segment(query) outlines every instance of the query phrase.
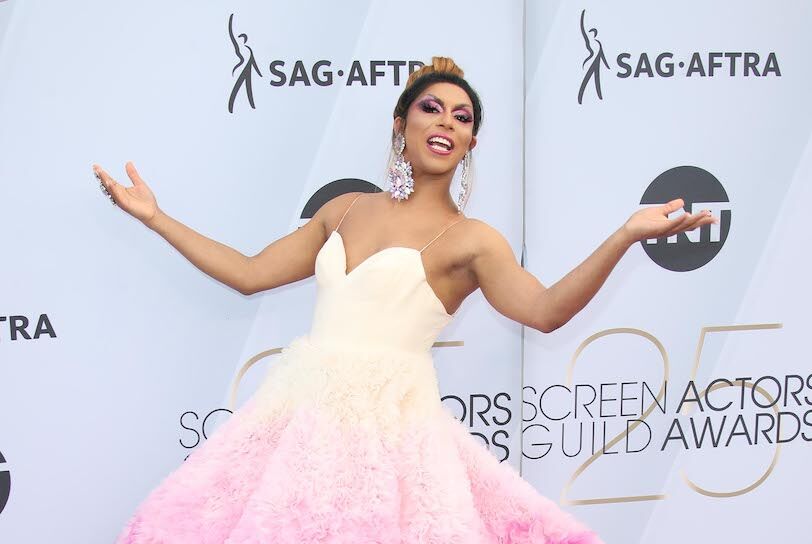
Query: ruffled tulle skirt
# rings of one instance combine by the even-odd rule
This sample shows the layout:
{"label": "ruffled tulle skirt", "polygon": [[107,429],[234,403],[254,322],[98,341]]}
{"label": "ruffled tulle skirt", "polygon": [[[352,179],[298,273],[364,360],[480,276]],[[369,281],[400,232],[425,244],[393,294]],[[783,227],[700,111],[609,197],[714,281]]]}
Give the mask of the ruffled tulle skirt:
{"label": "ruffled tulle skirt", "polygon": [[441,403],[430,353],[327,347],[304,336],[293,341],[272,366],[258,391],[143,500],[117,539],[118,544],[310,543],[395,544],[407,543],[602,544],[598,536],[550,500],[536,492],[509,464],[499,462]]}

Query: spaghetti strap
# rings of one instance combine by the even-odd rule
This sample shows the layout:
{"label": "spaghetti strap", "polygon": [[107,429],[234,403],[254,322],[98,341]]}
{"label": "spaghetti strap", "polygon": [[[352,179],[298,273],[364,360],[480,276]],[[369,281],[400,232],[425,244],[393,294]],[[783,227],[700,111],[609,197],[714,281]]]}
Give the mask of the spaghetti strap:
{"label": "spaghetti strap", "polygon": [[467,218],[463,217],[458,219],[447,226],[441,231],[431,240],[424,246],[418,251],[421,253],[427,248],[436,240],[441,236],[450,228],[456,224]]}
{"label": "spaghetti strap", "polygon": [[364,193],[363,192],[359,194],[358,194],[345,211],[340,220],[334,229],[336,231],[337,231],[347,214],[347,213],[353,205]]}

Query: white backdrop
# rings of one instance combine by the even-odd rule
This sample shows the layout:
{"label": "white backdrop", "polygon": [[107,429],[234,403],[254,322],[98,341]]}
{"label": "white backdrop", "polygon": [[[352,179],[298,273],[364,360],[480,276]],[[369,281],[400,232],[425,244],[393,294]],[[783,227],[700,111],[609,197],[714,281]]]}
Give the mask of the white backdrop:
{"label": "white backdrop", "polygon": [[[0,542],[110,542],[141,499],[227,417],[232,384],[240,369],[257,354],[283,345],[309,328],[315,292],[314,278],[247,298],[199,272],[162,239],[107,202],[90,170],[96,161],[125,183],[124,162],[132,159],[167,213],[206,235],[250,255],[304,223],[303,211],[317,190],[335,180],[355,178],[383,187],[394,104],[405,83],[409,62],[430,61],[432,55],[451,55],[463,68],[485,104],[485,118],[474,157],[476,178],[467,214],[484,219],[504,233],[519,254],[521,245],[522,5],[467,1],[444,6],[444,17],[425,17],[437,8],[433,3],[360,2],[320,3],[318,9],[281,2],[215,4],[146,2],[134,7],[97,2],[0,2],[6,29],[0,52],[1,211],[8,233],[2,277],[2,315],[9,317],[0,324],[0,447],[10,479],[7,504],[0,514]],[[473,424],[496,456],[519,466],[520,327],[491,310],[479,293],[468,300],[440,339],[463,341],[463,347],[436,348],[436,364],[446,405],[463,418],[474,408],[488,419]],[[229,113],[229,98],[241,72],[228,29],[231,15],[233,38],[252,49],[258,71],[252,77],[253,109],[242,86]],[[248,398],[274,357],[261,358],[239,383],[237,406]],[[9,336],[10,315],[27,318],[32,340]],[[46,315],[56,334],[33,338],[40,315]],[[339,191],[354,190],[351,182],[337,183]]]}
{"label": "white backdrop", "polygon": [[[806,540],[805,495],[812,481],[804,464],[812,437],[812,372],[803,342],[810,321],[800,308],[809,308],[807,239],[809,223],[798,207],[809,187],[812,71],[807,58],[812,44],[808,31],[812,10],[805,2],[684,2],[677,4],[584,2],[527,2],[526,227],[527,267],[549,285],[575,267],[638,207],[683,196],[688,211],[710,207],[723,221],[696,234],[632,246],[590,306],[551,336],[528,331],[525,344],[524,451],[523,476],[538,489],[572,508],[610,543],[751,542]],[[685,391],[698,393],[703,406],[677,411]],[[766,406],[768,395],[780,402],[773,408],[754,405],[751,386],[764,375],[754,399]],[[707,405],[703,390],[720,377],[734,385],[709,392]],[[781,419],[782,444],[776,444],[777,411],[790,413]],[[799,390],[797,401],[784,389],[789,374],[790,389]]]}
{"label": "white backdrop", "polygon": [[[810,376],[802,341],[809,302],[804,205],[810,171],[810,8],[799,0],[764,6],[752,1],[653,7],[645,2],[422,2],[359,1],[296,6],[285,2],[213,4],[140,2],[137,7],[90,1],[79,3],[0,1],[0,208],[5,232],[0,297],[0,542],[110,542],[140,500],[225,420],[236,382],[236,406],[248,398],[275,357],[261,355],[308,330],[315,293],[313,278],[247,298],[207,277],[153,233],[106,202],[89,167],[96,161],[125,183],[124,162],[132,159],[167,213],[208,236],[250,255],[304,223],[328,193],[355,189],[358,179],[382,187],[394,104],[412,63],[443,54],[455,58],[483,99],[485,116],[475,156],[475,187],[466,213],[498,228],[520,256],[525,241],[529,270],[549,286],[580,262],[642,203],[652,204],[673,190],[692,189],[696,202],[715,202],[723,224],[699,239],[634,246],[584,313],[550,336],[524,330],[491,309],[478,291],[468,299],[440,340],[461,340],[463,347],[437,348],[434,354],[445,404],[473,427],[495,456],[520,468],[527,481],[590,524],[608,543],[759,542],[804,534],[801,514],[810,477],[801,461],[808,450],[810,416],[792,441],[749,445],[741,434],[723,446],[739,413],[752,436],[757,415],[792,412],[802,419],[808,407],[783,394],[775,410],[746,404],[710,415],[715,425],[728,418],[720,447],[684,448],[676,438],[659,451],[675,418],[692,441],[690,422],[701,425],[710,409],[676,417],[675,407],[692,377],[700,392],[715,378]],[[623,453],[623,439],[574,477],[590,456],[593,423],[599,451],[605,422],[608,443],[647,407],[662,386],[667,371],[666,412],[646,416],[653,440],[641,453]],[[251,106],[244,86],[228,101],[241,73],[228,27],[231,18],[233,38],[255,57]],[[580,403],[579,415],[563,419],[567,452],[577,451],[580,422],[584,424],[584,450],[568,458],[562,452],[561,423],[539,412],[539,397],[552,384],[541,406],[553,418]],[[709,393],[716,405],[739,398],[733,387]],[[701,329],[728,325],[765,327],[759,330],[708,330],[700,347]],[[645,445],[645,424],[629,434],[631,448]],[[605,405],[582,408],[603,382]],[[602,46],[606,62],[590,63],[584,34],[595,52]],[[625,397],[639,396],[620,407],[620,382],[632,382]],[[744,76],[744,53],[761,75]],[[781,436],[793,434],[793,418],[783,418]],[[764,379],[761,390],[777,398],[776,384]],[[602,98],[598,98],[593,65],[599,67]],[[809,381],[796,398],[812,400]],[[256,361],[237,383],[241,367]]]}

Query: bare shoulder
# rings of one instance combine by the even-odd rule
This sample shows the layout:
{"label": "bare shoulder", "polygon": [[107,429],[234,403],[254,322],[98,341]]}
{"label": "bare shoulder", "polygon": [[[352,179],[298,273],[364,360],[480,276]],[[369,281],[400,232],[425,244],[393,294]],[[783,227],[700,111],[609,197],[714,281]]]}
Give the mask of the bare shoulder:
{"label": "bare shoulder", "polygon": [[453,268],[464,269],[473,280],[480,275],[484,267],[491,267],[511,261],[516,262],[512,248],[501,232],[481,219],[470,217],[466,217],[453,226],[446,235],[448,246],[454,248],[449,254],[449,265]]}
{"label": "bare shoulder", "polygon": [[333,229],[338,223],[344,213],[356,198],[364,193],[360,191],[341,193],[326,202],[316,211],[311,220],[316,222],[324,229],[325,233]]}
{"label": "bare shoulder", "polygon": [[492,305],[505,315],[506,307],[499,294],[504,292],[504,288],[514,287],[521,280],[520,273],[522,269],[510,243],[499,230],[483,221],[478,219],[470,219],[466,222],[467,271],[475,285],[479,287]]}
{"label": "bare shoulder", "polygon": [[476,258],[495,255],[503,255],[508,253],[512,254],[513,250],[504,235],[494,227],[480,219],[468,217],[460,223],[460,235],[464,236],[468,252],[472,258]]}

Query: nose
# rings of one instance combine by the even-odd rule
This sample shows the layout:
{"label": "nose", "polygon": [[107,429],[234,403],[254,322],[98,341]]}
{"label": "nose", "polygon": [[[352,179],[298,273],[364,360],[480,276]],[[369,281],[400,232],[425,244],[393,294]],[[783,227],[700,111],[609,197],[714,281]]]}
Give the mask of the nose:
{"label": "nose", "polygon": [[450,110],[446,110],[445,114],[440,119],[439,125],[444,127],[450,130],[454,130],[454,122],[453,124],[454,119],[453,114]]}

